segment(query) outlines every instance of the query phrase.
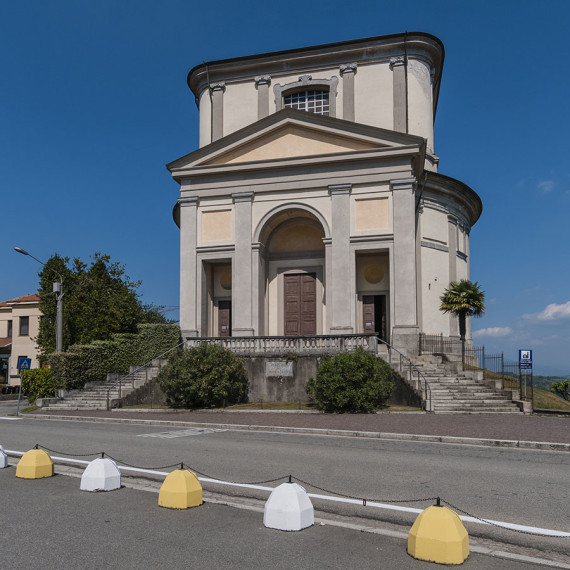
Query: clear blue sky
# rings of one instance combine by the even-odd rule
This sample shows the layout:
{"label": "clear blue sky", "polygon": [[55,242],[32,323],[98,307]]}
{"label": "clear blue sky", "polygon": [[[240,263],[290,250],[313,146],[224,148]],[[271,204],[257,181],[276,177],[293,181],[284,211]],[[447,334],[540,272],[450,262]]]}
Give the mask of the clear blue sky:
{"label": "clear blue sky", "polygon": [[436,125],[435,150],[441,158],[440,172],[466,182],[483,198],[484,213],[471,232],[471,277],[481,284],[487,295],[487,315],[472,322],[476,342],[516,360],[518,348],[533,348],[536,372],[570,375],[570,242],[568,234],[570,204],[568,39],[570,35],[570,1],[483,1],[321,1],[277,4],[256,0],[214,2],[102,0],[27,0],[0,4],[1,93],[0,98],[0,184],[2,211],[0,251],[0,301],[36,291],[38,264],[12,251],[17,244],[44,261],[54,253],[85,259],[98,250],[125,264],[128,275],[143,282],[141,292],[145,303],[178,306],[179,234],[170,214],[179,189],[163,165],[197,148],[197,110],[185,80],[189,68],[205,61],[406,31],[426,31],[439,37],[447,48]]}

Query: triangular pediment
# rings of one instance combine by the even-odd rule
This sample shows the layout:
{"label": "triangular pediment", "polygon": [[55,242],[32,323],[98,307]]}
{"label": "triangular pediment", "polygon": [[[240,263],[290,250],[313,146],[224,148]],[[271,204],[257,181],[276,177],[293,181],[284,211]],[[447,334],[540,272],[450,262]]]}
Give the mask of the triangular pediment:
{"label": "triangular pediment", "polygon": [[329,132],[295,124],[287,124],[254,139],[205,162],[202,164],[226,164],[281,159],[347,152],[359,150],[370,150],[380,147],[377,143]]}
{"label": "triangular pediment", "polygon": [[329,117],[325,117],[301,111],[287,109],[278,112],[212,143],[167,165],[172,172],[195,167],[229,165],[243,163],[254,163],[365,151],[370,151],[402,147],[411,145],[420,146],[424,145],[424,140],[418,137],[397,132]]}

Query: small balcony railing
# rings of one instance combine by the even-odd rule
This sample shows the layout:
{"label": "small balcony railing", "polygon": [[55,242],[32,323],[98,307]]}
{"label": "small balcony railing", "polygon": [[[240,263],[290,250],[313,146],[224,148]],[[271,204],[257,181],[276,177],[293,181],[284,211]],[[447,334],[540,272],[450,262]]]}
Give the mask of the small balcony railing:
{"label": "small balcony railing", "polygon": [[284,354],[337,354],[345,352],[353,352],[359,347],[366,351],[377,353],[377,339],[374,333],[370,334],[346,335],[289,336],[224,337],[199,337],[187,339],[185,343],[185,347],[192,347],[204,343],[214,343],[228,349],[237,354],[249,355]]}

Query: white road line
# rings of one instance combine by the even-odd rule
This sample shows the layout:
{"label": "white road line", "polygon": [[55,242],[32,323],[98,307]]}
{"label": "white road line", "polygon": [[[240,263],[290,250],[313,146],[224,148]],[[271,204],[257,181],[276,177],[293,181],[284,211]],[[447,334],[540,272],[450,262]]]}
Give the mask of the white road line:
{"label": "white road line", "polygon": [[138,434],[138,437],[161,438],[175,438],[208,434],[215,433],[223,432],[228,430],[219,429],[201,428],[191,428],[191,429],[171,431],[167,432],[154,433],[146,434]]}
{"label": "white road line", "polygon": [[0,420],[19,420],[22,418],[18,417],[0,417]]}

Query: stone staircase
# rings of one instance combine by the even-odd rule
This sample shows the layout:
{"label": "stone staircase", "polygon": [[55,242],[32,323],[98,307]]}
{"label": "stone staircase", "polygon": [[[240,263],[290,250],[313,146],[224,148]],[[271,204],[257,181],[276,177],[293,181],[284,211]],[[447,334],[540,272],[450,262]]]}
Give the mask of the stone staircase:
{"label": "stone staircase", "polygon": [[130,367],[128,374],[107,374],[107,382],[97,383],[88,383],[84,390],[75,390],[58,399],[53,398],[43,399],[43,407],[52,410],[106,410],[121,407],[122,399],[131,394],[149,382],[155,380],[161,367],[166,364],[167,359],[155,359],[150,365],[143,367]]}
{"label": "stone staircase", "polygon": [[495,382],[483,380],[483,371],[463,371],[461,363],[443,363],[441,357],[426,355],[411,358],[414,365],[420,370],[430,386],[431,392],[431,411],[438,413],[521,413],[521,408],[512,398],[512,391],[495,388]]}

